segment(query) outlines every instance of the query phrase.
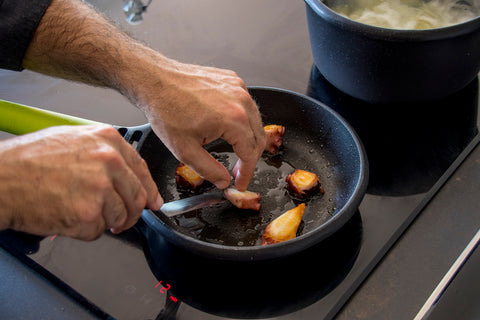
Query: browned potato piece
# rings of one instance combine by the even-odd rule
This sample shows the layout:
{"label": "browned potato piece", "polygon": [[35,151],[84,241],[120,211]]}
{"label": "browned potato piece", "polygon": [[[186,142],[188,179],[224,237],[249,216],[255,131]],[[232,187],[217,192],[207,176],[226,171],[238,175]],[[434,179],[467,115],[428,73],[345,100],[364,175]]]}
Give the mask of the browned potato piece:
{"label": "browned potato piece", "polygon": [[269,152],[270,154],[274,154],[278,152],[283,143],[283,137],[285,133],[285,127],[280,125],[268,125],[263,128],[265,129],[264,130],[266,135],[266,142],[265,151]]}
{"label": "browned potato piece", "polygon": [[235,206],[241,209],[249,209],[259,211],[262,205],[258,202],[261,200],[261,195],[256,192],[252,192],[247,190],[243,192],[241,192],[234,188],[226,188],[224,192],[225,197]]}
{"label": "browned potato piece", "polygon": [[288,175],[286,179],[287,185],[287,189],[293,194],[301,198],[304,198],[315,194],[319,192],[323,194],[325,192],[321,186],[321,182],[316,174],[308,171],[298,169],[293,173]]}
{"label": "browned potato piece", "polygon": [[269,224],[265,229],[262,235],[262,245],[267,245],[281,242],[295,238],[297,231],[302,219],[305,209],[306,205],[303,203],[294,208],[286,212],[278,217]]}
{"label": "browned potato piece", "polygon": [[204,180],[201,176],[200,176],[192,169],[186,165],[180,162],[176,169],[176,181],[177,185],[189,190],[194,190],[198,188],[199,186],[203,184]]}

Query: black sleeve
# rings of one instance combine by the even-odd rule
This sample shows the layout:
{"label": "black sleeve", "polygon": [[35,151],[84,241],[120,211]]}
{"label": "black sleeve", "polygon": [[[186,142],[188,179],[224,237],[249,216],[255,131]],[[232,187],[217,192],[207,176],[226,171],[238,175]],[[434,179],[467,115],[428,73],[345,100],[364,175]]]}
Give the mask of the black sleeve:
{"label": "black sleeve", "polygon": [[36,29],[47,8],[52,0],[0,0],[0,68],[19,71],[23,69],[22,64],[23,58]]}

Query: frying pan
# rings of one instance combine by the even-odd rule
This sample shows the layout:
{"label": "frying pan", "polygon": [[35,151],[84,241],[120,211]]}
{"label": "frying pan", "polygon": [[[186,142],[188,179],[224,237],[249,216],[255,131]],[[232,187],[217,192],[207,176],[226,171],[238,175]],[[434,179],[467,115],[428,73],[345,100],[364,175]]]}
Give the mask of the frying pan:
{"label": "frying pan", "polygon": [[[264,156],[260,161],[249,189],[262,193],[262,207],[260,215],[232,209],[232,206],[208,208],[192,213],[189,221],[166,219],[144,213],[143,219],[149,226],[160,231],[167,239],[199,254],[216,258],[241,261],[270,259],[299,251],[319,242],[333,233],[349,219],[358,207],[366,188],[368,167],[364,149],[352,128],[336,113],[317,101],[303,95],[280,89],[255,87],[250,89],[250,93],[259,106],[265,124],[280,124],[285,126],[284,147],[279,156]],[[312,171],[319,175],[325,194],[309,201],[304,217],[303,231],[298,237],[288,242],[270,246],[259,246],[249,240],[252,236],[257,239],[263,228],[274,217],[298,204],[285,192],[284,185],[285,176],[296,168]],[[146,161],[164,199],[168,202],[182,196],[175,186],[175,168],[178,162],[162,144],[154,134],[146,134],[145,140],[141,141],[139,152]],[[228,146],[220,140],[205,146],[212,154],[231,169],[235,161]],[[191,228],[187,231],[181,226],[194,224],[197,229]],[[205,242],[210,239],[212,243]],[[237,245],[242,243],[250,245]]]}
{"label": "frying pan", "polygon": [[[264,87],[250,87],[249,92],[258,105],[265,124],[280,124],[286,127],[283,148],[279,154],[272,156],[264,155],[260,161],[248,190],[262,192],[262,208],[259,214],[237,210],[228,204],[201,209],[174,219],[155,215],[149,210],[145,210],[136,226],[145,237],[147,258],[157,277],[167,281],[178,298],[198,308],[217,314],[241,317],[254,317],[288,312],[283,308],[270,310],[262,299],[258,298],[256,302],[247,301],[253,285],[262,291],[280,299],[281,290],[272,290],[273,279],[268,288],[262,285],[262,277],[258,277],[259,273],[282,282],[288,274],[286,262],[313,248],[344,226],[354,215],[366,191],[368,176],[368,165],[364,149],[354,130],[335,112],[321,103],[304,95],[286,90]],[[297,238],[288,241],[268,246],[257,245],[264,227],[275,217],[298,204],[299,200],[289,194],[284,187],[285,176],[296,168],[316,172],[326,193],[307,200],[307,208]],[[175,169],[178,162],[152,131],[150,125],[146,125],[130,128],[121,127],[117,128],[127,141],[135,144],[140,155],[145,159],[161,193],[166,202],[190,195],[175,187]],[[218,140],[204,147],[231,170],[236,159],[230,147],[224,141]],[[207,185],[201,192],[208,192],[213,186]],[[253,274],[256,283],[247,285]],[[245,305],[250,307],[246,314]],[[77,124],[85,123],[80,119]]]}

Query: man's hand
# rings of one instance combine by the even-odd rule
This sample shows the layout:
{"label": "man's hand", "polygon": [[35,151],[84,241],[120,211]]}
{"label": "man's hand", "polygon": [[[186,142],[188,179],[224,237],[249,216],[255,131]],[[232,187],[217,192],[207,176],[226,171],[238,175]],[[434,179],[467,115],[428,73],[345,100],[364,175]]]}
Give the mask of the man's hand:
{"label": "man's hand", "polygon": [[181,63],[166,57],[125,34],[83,2],[75,0],[53,0],[46,12],[30,44],[23,62],[25,68],[50,75],[111,88],[120,92],[144,111],[151,123],[154,131],[176,157],[191,167],[199,174],[222,189],[230,184],[230,176],[227,169],[209,155],[201,146],[218,138],[222,138],[232,145],[239,160],[233,171],[237,188],[242,191],[246,189],[252,177],[257,162],[265,146],[265,139],[259,111],[248,93],[244,82],[232,71]]}
{"label": "man's hand", "polygon": [[[151,124],[153,129],[163,142],[180,161],[188,165],[204,178],[212,182],[219,188],[227,188],[230,183],[230,175],[226,168],[213,158],[202,146],[219,138],[223,139],[233,146],[233,150],[239,158],[233,173],[237,189],[244,191],[247,187],[251,180],[257,163],[265,147],[265,136],[259,111],[256,105],[250,96],[244,83],[233,71],[216,68],[170,62],[176,67],[172,70],[165,69],[159,70],[159,76],[165,79],[163,86],[156,89],[147,82],[139,92],[139,105],[145,112]],[[154,77],[154,67],[149,77]]]}
{"label": "man's hand", "polygon": [[95,125],[91,126],[54,127],[31,134],[0,141],[0,197],[0,229],[9,228],[44,236],[56,234],[86,240],[97,239],[107,228],[117,233],[129,228],[135,224],[145,206],[157,211],[163,203],[145,162],[133,148],[110,126]]}

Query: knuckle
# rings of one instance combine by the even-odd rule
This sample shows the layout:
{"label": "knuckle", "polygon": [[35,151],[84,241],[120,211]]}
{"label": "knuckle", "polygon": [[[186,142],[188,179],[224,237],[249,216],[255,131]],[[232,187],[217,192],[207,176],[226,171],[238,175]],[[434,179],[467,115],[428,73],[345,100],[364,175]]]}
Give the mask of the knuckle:
{"label": "knuckle", "polygon": [[110,179],[106,174],[98,174],[92,182],[91,188],[92,192],[96,193],[99,197],[103,198],[110,193],[114,191],[114,188],[113,183]]}
{"label": "knuckle", "polygon": [[137,187],[136,193],[135,191],[133,206],[130,211],[130,215],[137,215],[137,213],[142,211],[145,207],[147,202],[147,194],[146,190],[142,187],[138,188]]}
{"label": "knuckle", "polygon": [[69,237],[80,239],[80,240],[91,241],[98,239],[103,233],[106,225],[102,222],[101,215],[95,208],[94,206],[85,206],[83,210],[79,214],[72,216],[68,218],[68,222],[64,222],[64,234]]}
{"label": "knuckle", "polygon": [[103,235],[104,232],[105,231],[98,228],[95,231],[95,229],[93,230],[83,237],[83,240],[88,241],[94,241],[98,239]]}
{"label": "knuckle", "polygon": [[77,238],[84,241],[93,241],[98,239],[103,234],[103,230],[99,231],[98,228],[90,228],[90,229],[83,232],[76,237]]}
{"label": "knuckle", "polygon": [[121,201],[119,201],[112,204],[111,205],[106,212],[103,213],[104,215],[105,222],[107,223],[106,227],[110,228],[115,227],[115,228],[119,227],[123,224],[126,219],[127,215],[127,209],[125,205],[126,204]]}
{"label": "knuckle", "polygon": [[147,177],[151,175],[150,174],[149,168],[147,163],[143,158],[139,157],[138,159],[139,159],[137,166],[137,167],[140,171],[141,174],[147,176]]}
{"label": "knuckle", "polygon": [[102,216],[102,208],[98,205],[96,203],[86,204],[85,208],[79,217],[80,223],[86,225],[95,225],[99,223]]}
{"label": "knuckle", "polygon": [[226,73],[232,76],[232,77],[239,78],[239,77],[236,71],[229,69],[224,69]]}
{"label": "knuckle", "polygon": [[100,133],[104,136],[110,139],[122,139],[122,138],[118,131],[113,127],[109,125],[105,124],[102,124],[97,127]]}
{"label": "knuckle", "polygon": [[102,163],[109,167],[117,168],[122,166],[124,162],[123,158],[115,148],[107,144],[101,146],[94,151],[94,157]]}
{"label": "knuckle", "polygon": [[[234,74],[234,80],[233,78],[235,85],[236,85],[241,88],[244,89],[242,88],[246,87],[246,85],[244,81],[235,73]],[[243,90],[241,91],[245,92],[247,91]]]}
{"label": "knuckle", "polygon": [[249,116],[247,111],[242,104],[233,104],[231,108],[230,112],[229,112],[232,122],[238,125],[244,126],[249,125]]}
{"label": "knuckle", "polygon": [[239,78],[236,86],[233,87],[233,93],[238,100],[242,101],[242,103],[250,103],[252,99],[248,91],[243,88],[242,85],[245,85],[242,79]]}
{"label": "knuckle", "polygon": [[73,215],[69,214],[71,215],[63,215],[60,219],[59,221],[61,225],[62,229],[69,229],[74,227],[79,224],[79,219],[78,215],[74,214]]}

